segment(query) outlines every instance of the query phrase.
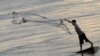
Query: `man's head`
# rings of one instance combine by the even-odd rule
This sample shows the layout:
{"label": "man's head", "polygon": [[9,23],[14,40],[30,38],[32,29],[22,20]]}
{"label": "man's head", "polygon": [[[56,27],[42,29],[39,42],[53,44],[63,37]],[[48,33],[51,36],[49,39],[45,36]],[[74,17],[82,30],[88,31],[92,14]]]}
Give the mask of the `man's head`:
{"label": "man's head", "polygon": [[76,23],[76,20],[72,20],[73,23]]}
{"label": "man's head", "polygon": [[76,24],[76,20],[72,20],[72,24],[75,25]]}

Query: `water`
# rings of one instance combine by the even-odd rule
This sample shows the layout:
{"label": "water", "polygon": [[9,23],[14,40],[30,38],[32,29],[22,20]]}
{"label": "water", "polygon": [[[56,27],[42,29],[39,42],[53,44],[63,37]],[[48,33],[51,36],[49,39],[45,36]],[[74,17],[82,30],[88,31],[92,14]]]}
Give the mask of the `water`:
{"label": "water", "polygon": [[[99,35],[100,37],[100,18],[99,20],[100,14],[100,1],[98,0],[81,0],[83,1],[77,0],[29,0],[31,1],[25,0],[5,0],[1,0],[0,5],[0,56],[81,56],[81,54],[76,54],[74,53],[80,49],[78,41],[78,37],[75,31],[73,26],[69,23],[65,21],[64,23],[66,24],[72,33],[72,35],[68,34],[63,28],[64,27],[56,26],[60,23],[59,20],[61,18],[66,18],[70,20],[74,19],[77,20],[77,21],[79,25],[86,34],[89,39],[93,42],[95,46],[99,46],[100,40]],[[21,24],[12,24],[12,17],[11,12],[12,12],[14,11],[18,12],[18,19],[16,20],[23,18],[23,17],[28,20],[29,20],[29,22]],[[99,56],[100,51],[99,51],[94,54],[90,54],[90,56]],[[83,47],[83,49],[87,48],[91,44],[85,43]],[[84,56],[89,56],[89,54],[84,54]],[[38,21],[42,21],[43,22],[40,22]],[[37,21],[37,22],[33,22],[36,21]],[[52,21],[53,20],[55,21]]]}

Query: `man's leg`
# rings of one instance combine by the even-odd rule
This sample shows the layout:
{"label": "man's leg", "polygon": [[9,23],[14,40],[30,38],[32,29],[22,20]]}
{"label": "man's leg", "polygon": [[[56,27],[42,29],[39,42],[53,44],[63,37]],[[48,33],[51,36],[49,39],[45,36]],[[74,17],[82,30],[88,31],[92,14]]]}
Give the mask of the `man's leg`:
{"label": "man's leg", "polygon": [[87,38],[84,34],[84,36],[86,38],[84,38],[87,43],[88,41],[91,45],[91,47],[93,47],[93,43],[88,39]]}
{"label": "man's leg", "polygon": [[82,51],[82,44],[84,44],[83,35],[79,36],[80,47],[80,51]]}
{"label": "man's leg", "polygon": [[91,47],[93,47],[93,43],[91,41],[87,41],[91,44]]}
{"label": "man's leg", "polygon": [[91,47],[93,47],[93,43],[88,39],[86,37],[85,41],[90,43],[91,45]]}
{"label": "man's leg", "polygon": [[80,51],[82,51],[82,44],[80,44]]}

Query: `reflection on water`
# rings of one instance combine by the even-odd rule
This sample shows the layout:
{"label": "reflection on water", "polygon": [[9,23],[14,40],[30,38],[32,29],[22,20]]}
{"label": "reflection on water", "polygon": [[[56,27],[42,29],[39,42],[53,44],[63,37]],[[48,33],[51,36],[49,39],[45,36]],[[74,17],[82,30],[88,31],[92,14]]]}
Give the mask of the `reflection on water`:
{"label": "reflection on water", "polygon": [[96,46],[91,48],[81,51],[83,52],[80,52],[81,56],[89,55],[94,56],[96,56],[94,55],[98,52],[99,48],[100,47]]}

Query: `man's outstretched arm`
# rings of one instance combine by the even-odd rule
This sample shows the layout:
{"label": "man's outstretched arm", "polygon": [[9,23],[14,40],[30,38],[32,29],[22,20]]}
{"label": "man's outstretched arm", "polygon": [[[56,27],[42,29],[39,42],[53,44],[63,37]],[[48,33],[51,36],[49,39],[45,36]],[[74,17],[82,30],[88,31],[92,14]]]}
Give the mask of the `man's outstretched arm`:
{"label": "man's outstretched arm", "polygon": [[63,20],[70,22],[68,23],[72,23],[70,20],[66,19]]}

